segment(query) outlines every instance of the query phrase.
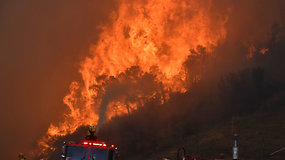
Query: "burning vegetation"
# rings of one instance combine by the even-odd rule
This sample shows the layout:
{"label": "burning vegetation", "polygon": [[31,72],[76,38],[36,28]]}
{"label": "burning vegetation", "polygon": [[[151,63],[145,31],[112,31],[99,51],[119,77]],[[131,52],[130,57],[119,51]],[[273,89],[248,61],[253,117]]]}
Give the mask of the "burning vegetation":
{"label": "burning vegetation", "polygon": [[[180,1],[151,0],[147,1],[120,1],[118,11],[110,13],[112,24],[107,26],[101,25],[102,32],[97,43],[90,46],[90,55],[82,62],[80,70],[83,82],[73,82],[70,86],[70,93],[64,99],[64,103],[69,107],[69,111],[65,116],[65,121],[56,125],[51,125],[47,133],[48,137],[63,136],[67,134],[72,134],[78,127],[90,124],[97,123],[98,127],[105,120],[109,120],[113,117],[131,113],[141,107],[148,101],[155,98],[162,104],[169,99],[169,94],[177,92],[182,93],[187,92],[187,83],[190,79],[193,81],[199,81],[200,74],[198,70],[188,74],[184,66],[187,59],[194,58],[203,54],[211,54],[217,45],[224,40],[226,35],[225,24],[228,18],[228,13],[213,12],[213,5],[211,1],[202,2],[196,1]],[[42,141],[41,144],[46,143]]]}
{"label": "burning vegetation", "polygon": [[[260,7],[267,5],[266,1],[217,2],[210,0],[187,0],[120,0],[116,11],[110,12],[110,22],[99,26],[101,32],[96,43],[90,45],[90,54],[81,63],[79,71],[83,80],[70,83],[70,93],[62,99],[68,108],[63,121],[51,124],[46,134],[38,143],[46,158],[52,152],[57,150],[57,145],[64,137],[79,134],[86,125],[97,124],[98,134],[102,137],[110,138],[122,147],[122,155],[128,155],[130,159],[140,159],[133,154],[138,151],[142,151],[142,157],[150,156],[154,150],[159,150],[170,144],[174,143],[178,140],[170,137],[184,137],[195,133],[203,127],[199,125],[212,121],[217,121],[222,118],[230,116],[236,112],[253,111],[260,107],[263,103],[271,94],[266,90],[274,88],[270,83],[275,83],[275,73],[268,71],[277,66],[273,63],[279,58],[284,59],[280,52],[285,50],[280,44],[284,43],[284,23],[279,20],[280,13],[279,9],[260,19],[256,16],[261,13]],[[267,14],[282,2],[277,1],[268,6]],[[247,13],[249,17],[242,17]],[[277,28],[272,27],[276,23]],[[252,11],[256,6],[257,10]],[[259,31],[254,31],[257,27]],[[252,31],[252,35],[247,34]],[[275,22],[272,18],[276,18]]]}

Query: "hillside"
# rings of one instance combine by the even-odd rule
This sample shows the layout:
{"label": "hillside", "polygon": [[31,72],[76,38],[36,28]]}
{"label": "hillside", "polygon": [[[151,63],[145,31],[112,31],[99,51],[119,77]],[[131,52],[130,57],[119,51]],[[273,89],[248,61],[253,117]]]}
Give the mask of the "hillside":
{"label": "hillside", "polygon": [[[236,131],[239,135],[239,153],[240,159],[265,159],[284,160],[285,152],[280,152],[272,157],[269,156],[271,153],[285,146],[285,108],[273,111],[259,111],[253,114],[240,116],[234,118],[234,127]],[[218,158],[219,153],[224,153],[226,159],[232,159],[232,148],[233,144],[232,127],[232,122],[229,118],[228,121],[223,121],[219,122],[213,126],[209,126],[205,127],[202,131],[196,134],[192,135],[187,135],[183,141],[178,142],[171,147],[167,150],[155,154],[149,159],[152,160],[162,159],[162,157],[168,157],[172,159],[176,159],[177,149],[180,147],[184,146],[188,154],[195,155],[206,158]]]}

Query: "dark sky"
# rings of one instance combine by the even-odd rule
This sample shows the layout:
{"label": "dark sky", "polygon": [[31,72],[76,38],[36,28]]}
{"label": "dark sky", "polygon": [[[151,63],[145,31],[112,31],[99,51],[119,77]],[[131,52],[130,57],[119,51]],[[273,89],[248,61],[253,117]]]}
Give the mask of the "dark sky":
{"label": "dark sky", "polygon": [[110,3],[110,0],[104,1],[80,0],[71,0],[67,1],[57,0],[42,1],[34,0],[2,0],[0,3],[0,71],[1,75],[0,80],[0,125],[1,129],[0,140],[0,159],[16,159],[18,152],[27,152],[45,132],[51,122],[54,122],[62,117],[65,107],[62,101],[63,97],[68,93],[69,85],[73,80],[79,80],[80,76],[78,72],[80,61],[88,55],[89,45],[95,42],[98,35],[99,31],[96,27],[98,24],[107,23],[108,13],[115,8],[114,3]]}

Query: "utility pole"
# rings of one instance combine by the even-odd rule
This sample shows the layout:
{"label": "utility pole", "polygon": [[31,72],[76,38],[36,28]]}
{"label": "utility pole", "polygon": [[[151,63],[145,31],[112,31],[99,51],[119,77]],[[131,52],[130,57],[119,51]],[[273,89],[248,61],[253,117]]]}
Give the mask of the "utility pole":
{"label": "utility pole", "polygon": [[233,160],[238,160],[238,136],[236,133],[234,136],[234,140],[233,153]]}

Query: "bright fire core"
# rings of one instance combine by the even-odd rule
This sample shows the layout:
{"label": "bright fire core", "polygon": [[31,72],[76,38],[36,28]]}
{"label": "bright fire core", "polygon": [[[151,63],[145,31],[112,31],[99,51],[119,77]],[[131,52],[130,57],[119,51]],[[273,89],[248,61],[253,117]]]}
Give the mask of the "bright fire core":
{"label": "bright fire core", "polygon": [[[70,93],[64,97],[64,103],[68,106],[69,110],[65,115],[65,120],[55,125],[51,124],[47,133],[47,137],[42,139],[40,144],[44,149],[49,141],[55,137],[73,133],[78,127],[91,124],[96,124],[99,119],[101,104],[105,97],[109,98],[106,110],[106,121],[115,116],[126,114],[131,112],[144,105],[146,101],[154,97],[160,98],[162,104],[167,99],[170,92],[184,92],[188,89],[185,87],[186,73],[183,65],[189,56],[195,56],[190,50],[201,46],[205,48],[207,53],[211,53],[215,48],[226,36],[226,31],[224,26],[227,20],[227,16],[217,12],[213,12],[212,1],[208,0],[203,1],[197,0],[148,0],[142,1],[120,0],[118,10],[110,14],[112,25],[99,26],[102,31],[96,44],[90,45],[90,56],[85,59],[81,65],[80,72],[84,83],[74,82],[70,84]],[[113,87],[117,85],[121,85],[124,89]],[[117,93],[113,93],[112,89]],[[110,91],[112,94],[106,93]]]}

